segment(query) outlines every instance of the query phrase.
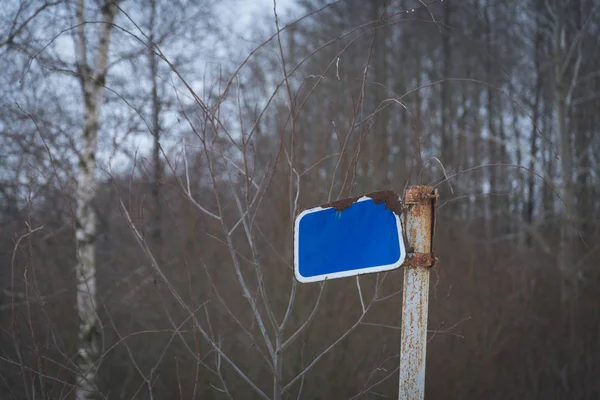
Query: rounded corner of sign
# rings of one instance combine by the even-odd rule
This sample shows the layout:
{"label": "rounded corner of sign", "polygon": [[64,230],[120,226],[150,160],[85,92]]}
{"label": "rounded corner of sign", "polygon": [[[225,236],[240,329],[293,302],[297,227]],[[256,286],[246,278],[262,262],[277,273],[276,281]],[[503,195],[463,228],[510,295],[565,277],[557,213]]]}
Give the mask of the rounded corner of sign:
{"label": "rounded corner of sign", "polygon": [[301,283],[307,283],[311,282],[311,280],[301,275],[299,270],[296,268],[295,267],[294,273],[296,280]]}
{"label": "rounded corner of sign", "polygon": [[392,265],[396,266],[393,268],[398,268],[402,266],[404,264],[406,257],[406,252],[403,239],[400,235],[399,242],[399,259]]}
{"label": "rounded corner of sign", "polygon": [[315,208],[306,209],[301,212],[297,215],[295,219],[295,223],[296,227],[300,224],[301,219],[307,215],[318,211],[323,210],[323,208],[321,207],[313,207]]}
{"label": "rounded corner of sign", "polygon": [[306,211],[308,210],[305,210],[301,212],[295,217],[295,226],[297,227],[299,224],[301,220],[306,214]]}
{"label": "rounded corner of sign", "polygon": [[403,247],[399,258],[397,262],[393,264],[394,266],[394,268],[398,268],[402,266],[404,263],[406,256],[406,254]]}
{"label": "rounded corner of sign", "polygon": [[296,221],[298,221],[302,219],[303,217],[309,213],[310,213],[311,209],[306,209],[302,211],[296,216]]}

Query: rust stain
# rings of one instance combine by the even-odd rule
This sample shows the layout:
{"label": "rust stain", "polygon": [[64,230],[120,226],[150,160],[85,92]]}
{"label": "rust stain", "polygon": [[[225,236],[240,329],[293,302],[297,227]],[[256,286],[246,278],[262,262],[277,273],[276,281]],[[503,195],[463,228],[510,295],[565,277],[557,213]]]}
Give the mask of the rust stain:
{"label": "rust stain", "polygon": [[[405,193],[405,197],[408,214],[411,218],[412,222],[407,229],[408,238],[410,242],[414,241],[420,231],[430,231],[429,249],[429,253],[421,253],[413,254],[406,260],[404,266],[413,268],[425,266],[428,267],[434,267],[438,260],[434,253],[435,217],[437,202],[439,195],[438,191],[430,186],[410,186]],[[414,253],[415,249],[411,248],[412,252]]]}
{"label": "rust stain", "polygon": [[429,267],[435,265],[435,260],[431,253],[414,253],[407,258],[404,264],[409,267],[413,268],[424,267]]}
{"label": "rust stain", "polygon": [[399,216],[403,213],[403,206],[402,202],[400,198],[394,191],[390,190],[384,190],[386,191],[374,192],[364,196],[369,197],[374,201],[375,204],[384,203],[386,208],[394,213]]}
{"label": "rust stain", "polygon": [[432,194],[432,186],[409,186],[405,192],[406,202],[408,204],[418,204],[426,202]]}
{"label": "rust stain", "polygon": [[343,211],[351,206],[362,196],[355,196],[357,197],[353,197],[339,200],[328,203],[321,205],[322,208],[328,208],[332,207],[336,209],[336,211]]}
{"label": "rust stain", "polygon": [[438,262],[438,258],[434,255],[434,243],[436,223],[436,211],[438,204],[439,197],[439,193],[438,189],[434,189],[434,190],[431,196],[432,198],[432,202],[431,233],[431,250],[430,248],[432,258],[433,258],[431,266],[432,268]]}
{"label": "rust stain", "polygon": [[331,202],[321,205],[322,208],[334,208],[338,211],[343,211],[351,206],[362,197],[368,197],[372,199],[375,204],[384,203],[385,207],[399,216],[402,214],[403,208],[402,202],[399,196],[393,190],[384,190],[386,191],[381,191],[369,193],[362,196],[358,196],[339,200]]}

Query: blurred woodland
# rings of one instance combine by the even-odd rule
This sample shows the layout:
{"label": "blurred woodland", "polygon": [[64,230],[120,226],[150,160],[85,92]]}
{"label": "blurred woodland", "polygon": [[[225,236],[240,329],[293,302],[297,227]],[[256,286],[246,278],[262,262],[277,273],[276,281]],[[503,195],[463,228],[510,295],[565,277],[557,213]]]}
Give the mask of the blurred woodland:
{"label": "blurred woodland", "polygon": [[397,399],[403,270],[325,283],[299,284],[293,276],[293,220],[304,208],[387,188],[402,194],[407,185],[431,184],[440,190],[435,249],[440,260],[431,274],[426,399],[600,399],[600,114],[600,2],[593,0],[340,0],[303,0],[268,3],[253,15],[242,0],[2,0],[0,20],[0,399]]}

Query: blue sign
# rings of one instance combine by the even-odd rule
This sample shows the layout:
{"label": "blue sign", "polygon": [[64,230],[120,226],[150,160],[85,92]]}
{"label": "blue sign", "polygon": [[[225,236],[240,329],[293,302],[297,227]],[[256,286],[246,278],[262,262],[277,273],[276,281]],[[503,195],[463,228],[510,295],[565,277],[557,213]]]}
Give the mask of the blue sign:
{"label": "blue sign", "polygon": [[303,211],[296,219],[294,237],[294,267],[296,279],[304,283],[390,270],[400,267],[404,261],[406,254],[402,237],[401,218],[402,206],[399,196],[390,190],[370,194],[357,198],[343,200]]}

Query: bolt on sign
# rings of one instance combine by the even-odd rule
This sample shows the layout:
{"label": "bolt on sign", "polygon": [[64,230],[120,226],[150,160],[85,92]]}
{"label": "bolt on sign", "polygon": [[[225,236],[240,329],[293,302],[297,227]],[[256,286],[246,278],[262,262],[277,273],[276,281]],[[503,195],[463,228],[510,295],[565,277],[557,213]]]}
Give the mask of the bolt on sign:
{"label": "bolt on sign", "polygon": [[400,197],[394,192],[389,190],[341,200],[306,210],[299,214],[295,221],[294,242],[294,267],[296,279],[304,283],[392,270],[401,267],[406,257],[401,223],[402,203]]}

